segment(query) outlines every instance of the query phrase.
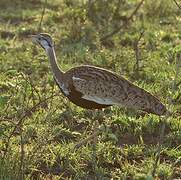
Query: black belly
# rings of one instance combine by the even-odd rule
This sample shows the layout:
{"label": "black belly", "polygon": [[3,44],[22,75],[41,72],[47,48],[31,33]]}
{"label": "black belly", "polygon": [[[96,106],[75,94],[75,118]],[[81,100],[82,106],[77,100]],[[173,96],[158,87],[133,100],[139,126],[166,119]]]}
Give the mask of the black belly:
{"label": "black belly", "polygon": [[99,104],[95,102],[83,99],[83,98],[73,96],[69,95],[71,96],[67,96],[71,102],[72,102],[78,106],[79,106],[83,108],[90,109],[100,109],[105,108],[110,106],[112,105],[100,104]]}

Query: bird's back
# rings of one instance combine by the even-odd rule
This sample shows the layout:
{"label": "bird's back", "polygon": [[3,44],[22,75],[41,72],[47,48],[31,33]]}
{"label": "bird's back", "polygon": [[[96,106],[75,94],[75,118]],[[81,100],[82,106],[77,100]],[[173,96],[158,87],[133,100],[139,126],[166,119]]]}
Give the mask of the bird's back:
{"label": "bird's back", "polygon": [[100,68],[92,66],[79,66],[73,68],[66,72],[64,77],[65,87],[67,87],[70,93],[70,95],[74,92],[78,93],[82,100],[86,100],[103,106],[118,105],[145,111],[159,115],[163,115],[166,111],[165,107],[157,98],[141,88],[140,88],[124,78],[110,71]]}

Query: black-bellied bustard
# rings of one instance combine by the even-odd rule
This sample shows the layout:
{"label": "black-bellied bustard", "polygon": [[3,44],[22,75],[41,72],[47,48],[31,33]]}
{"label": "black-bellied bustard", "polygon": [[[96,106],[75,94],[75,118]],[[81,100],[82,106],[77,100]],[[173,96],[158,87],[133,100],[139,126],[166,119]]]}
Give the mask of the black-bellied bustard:
{"label": "black-bellied bustard", "polygon": [[83,108],[90,109],[100,109],[105,108],[109,106],[115,105],[122,106],[144,111],[158,115],[164,115],[167,111],[165,106],[154,96],[148,92],[132,83],[124,78],[112,72],[102,68],[87,65],[75,67],[71,69],[64,73],[58,66],[54,48],[54,44],[52,39],[50,35],[43,33],[32,36],[34,42],[39,44],[46,52],[49,58],[50,63],[54,78],[59,87],[62,92],[70,101],[79,106]]}

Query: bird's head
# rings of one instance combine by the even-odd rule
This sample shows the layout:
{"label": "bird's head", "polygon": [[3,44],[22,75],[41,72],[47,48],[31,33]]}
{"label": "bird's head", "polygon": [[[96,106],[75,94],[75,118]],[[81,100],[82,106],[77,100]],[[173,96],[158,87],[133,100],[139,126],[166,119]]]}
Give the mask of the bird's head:
{"label": "bird's head", "polygon": [[54,45],[53,41],[50,35],[45,33],[41,33],[36,35],[31,35],[33,43],[38,44],[44,49],[47,50],[48,48],[52,48]]}

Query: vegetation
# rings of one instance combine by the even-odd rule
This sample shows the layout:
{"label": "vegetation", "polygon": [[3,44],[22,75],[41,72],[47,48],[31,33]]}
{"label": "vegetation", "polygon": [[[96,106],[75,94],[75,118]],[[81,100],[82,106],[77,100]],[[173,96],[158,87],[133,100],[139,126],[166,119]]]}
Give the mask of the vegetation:
{"label": "vegetation", "polygon": [[[147,180],[156,179],[179,179],[181,172],[180,162],[181,154],[181,72],[181,24],[180,9],[173,0],[144,1],[122,0],[101,0],[97,1],[89,0],[31,0],[27,1],[19,0],[0,0],[0,112],[0,180],[17,179],[143,179]],[[72,67],[82,64],[89,64],[99,66],[116,72],[157,96],[174,113],[166,119],[153,115],[117,107],[108,108],[93,116],[93,112],[78,107],[69,102],[59,91],[58,87],[55,85],[46,55],[43,50],[33,45],[29,36],[39,32],[46,32],[52,35],[55,41],[58,61],[62,69],[67,70]],[[76,143],[90,135],[93,131],[93,119],[99,120],[102,133],[98,138],[96,150],[93,150],[92,142],[77,149],[73,149]],[[160,134],[163,123],[166,127],[160,142]],[[97,154],[95,160],[93,157],[93,152]]]}

